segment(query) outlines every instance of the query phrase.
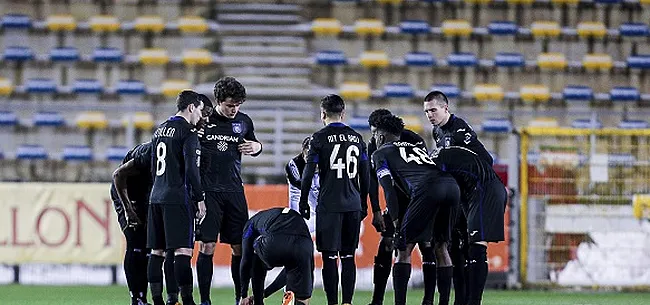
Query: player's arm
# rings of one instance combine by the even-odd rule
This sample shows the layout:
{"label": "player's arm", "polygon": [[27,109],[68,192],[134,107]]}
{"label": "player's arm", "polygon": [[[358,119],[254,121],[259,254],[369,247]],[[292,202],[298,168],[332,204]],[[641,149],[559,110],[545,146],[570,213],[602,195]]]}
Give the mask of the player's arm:
{"label": "player's arm", "polygon": [[[369,188],[368,190],[371,208],[374,216],[375,213],[381,213],[381,210],[379,202],[379,183],[377,179],[376,175],[372,174],[373,175],[369,175]],[[368,155],[371,156],[376,150],[376,145],[373,137],[370,141],[368,145]],[[374,163],[371,163],[372,171],[375,172]]]}
{"label": "player's arm", "polygon": [[194,133],[190,133],[183,143],[183,151],[185,166],[185,176],[189,183],[190,195],[192,201],[198,204],[198,209],[197,218],[201,219],[205,214],[204,192],[201,183],[199,169],[200,165],[200,161],[199,157],[201,153],[197,135]]}
{"label": "player's arm", "polygon": [[297,188],[301,188],[301,179],[299,170],[293,159],[291,159],[287,164],[285,167],[286,176],[289,183],[291,185]]}
{"label": "player's arm", "polygon": [[393,181],[392,176],[385,160],[380,154],[375,153],[373,156],[373,161],[376,167],[376,173],[379,183],[382,187],[384,191],[385,198],[389,214],[393,220],[397,220],[399,215],[398,210],[399,212],[398,200],[396,190],[393,185]]}
{"label": "player's arm", "polygon": [[314,176],[317,164],[319,159],[320,145],[315,137],[312,136],[310,142],[310,146],[306,162],[305,168],[303,169],[301,185],[301,195],[299,203],[300,213],[305,219],[310,219],[310,210],[308,202],[309,194],[312,185],[312,181]]}
{"label": "player's arm", "polygon": [[237,293],[239,293],[242,299],[246,298],[248,294],[248,289],[251,277],[251,270],[252,270],[254,254],[253,243],[259,234],[255,229],[253,221],[249,220],[246,224],[244,231],[242,242],[242,255],[240,269],[241,291]]}
{"label": "player's arm", "polygon": [[124,207],[127,217],[129,221],[135,224],[142,224],[141,220],[138,218],[132,203],[129,197],[127,189],[127,177],[137,175],[139,172],[138,168],[136,167],[134,159],[133,159],[123,164],[114,171],[113,176],[113,182],[117,192],[118,197],[120,201]]}
{"label": "player's arm", "polygon": [[368,212],[368,208],[367,204],[369,187],[369,169],[370,167],[368,158],[367,149],[365,144],[362,140],[362,149],[360,159],[359,170],[360,178],[359,182],[360,188],[362,221],[367,216]]}
{"label": "player's arm", "polygon": [[244,143],[238,145],[239,151],[244,154],[249,155],[253,157],[260,155],[263,149],[262,144],[257,139],[254,132],[254,125],[250,117],[247,121],[247,125],[249,125],[244,136]]}

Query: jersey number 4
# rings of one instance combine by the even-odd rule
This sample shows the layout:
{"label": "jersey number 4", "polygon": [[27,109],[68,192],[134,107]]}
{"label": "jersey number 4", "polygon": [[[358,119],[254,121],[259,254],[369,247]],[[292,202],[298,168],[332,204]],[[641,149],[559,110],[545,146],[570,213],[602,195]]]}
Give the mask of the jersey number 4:
{"label": "jersey number 4", "polygon": [[161,142],[157,145],[156,150],[156,176],[162,176],[165,172],[166,168],[166,164],[165,160],[167,152],[166,148],[166,144],[163,142]]}
{"label": "jersey number 4", "polygon": [[407,156],[406,148],[404,147],[399,147],[400,156],[401,156],[404,161],[408,163],[413,161],[419,164],[427,163],[428,164],[435,164],[431,158],[427,155],[426,151],[418,147],[413,148],[413,152],[416,154],[409,153]]}
{"label": "jersey number 4", "polygon": [[346,151],[345,158],[345,164],[342,158],[337,158],[339,153],[341,144],[335,144],[330,156],[330,170],[336,170],[338,180],[343,178],[343,171],[345,170],[349,179],[354,179],[358,172],[358,158],[360,154],[358,147],[353,145],[348,147]]}

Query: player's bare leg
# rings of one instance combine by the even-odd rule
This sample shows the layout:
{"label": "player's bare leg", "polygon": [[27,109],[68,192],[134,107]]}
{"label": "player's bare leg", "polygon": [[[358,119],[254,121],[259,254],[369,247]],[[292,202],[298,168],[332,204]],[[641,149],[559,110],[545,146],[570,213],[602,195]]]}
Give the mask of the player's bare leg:
{"label": "player's bare leg", "polygon": [[450,255],[449,255],[447,242],[440,242],[435,244],[434,251],[436,256],[437,264],[436,274],[438,285],[438,290],[440,295],[439,300],[439,305],[448,305],[449,303],[453,272],[453,267]]}
{"label": "player's bare leg", "polygon": [[398,250],[397,260],[393,266],[393,284],[395,292],[394,297],[394,305],[406,305],[406,300],[408,285],[411,273],[411,254],[415,245],[416,244],[407,244],[405,249],[401,250]]}
{"label": "player's bare leg", "polygon": [[198,285],[200,294],[201,301],[201,305],[207,305],[211,304],[210,296],[210,292],[213,274],[213,257],[216,245],[216,242],[205,242],[199,241],[199,252],[196,265],[198,281]]}
{"label": "player's bare leg", "polygon": [[154,305],[165,305],[162,294],[163,288],[163,281],[162,268],[164,261],[164,250],[160,249],[153,249],[149,258],[148,271],[148,280],[152,296],[152,300]]}
{"label": "player's bare leg", "polygon": [[175,257],[174,266],[176,278],[178,283],[181,297],[184,305],[194,305],[193,292],[193,282],[191,266],[191,259],[193,250],[190,248],[181,248],[175,250]]}
{"label": "player's bare leg", "polygon": [[240,267],[241,263],[242,255],[242,247],[240,243],[235,245],[231,245],[232,254],[231,261],[231,273],[235,289],[235,305],[239,304],[240,300],[238,293],[241,289]]}
{"label": "player's bare leg", "polygon": [[477,242],[470,244],[468,264],[469,275],[468,288],[468,294],[469,296],[468,305],[480,305],[487,277],[488,270],[487,253],[487,242],[483,241]]}

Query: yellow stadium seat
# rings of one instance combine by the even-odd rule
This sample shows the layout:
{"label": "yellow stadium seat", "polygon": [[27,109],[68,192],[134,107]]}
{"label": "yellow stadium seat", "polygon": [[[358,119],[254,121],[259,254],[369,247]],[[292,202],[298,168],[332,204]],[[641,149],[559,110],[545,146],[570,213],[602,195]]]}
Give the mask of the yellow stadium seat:
{"label": "yellow stadium seat", "polygon": [[378,2],[382,4],[390,4],[397,5],[401,4],[404,0],[375,0]]}
{"label": "yellow stadium seat", "polygon": [[529,5],[531,4],[536,0],[507,0],[507,3],[514,5],[521,4],[525,5]]}
{"label": "yellow stadium seat", "polygon": [[496,84],[477,84],[474,88],[473,94],[475,98],[479,101],[501,101],[504,97],[504,93],[503,89],[500,85]]}
{"label": "yellow stadium seat", "polygon": [[83,112],[78,115],[76,120],[76,124],[79,128],[100,129],[105,129],[108,125],[108,121],[105,116],[104,112],[92,111],[86,111],[88,112]]}
{"label": "yellow stadium seat", "polygon": [[650,4],[650,0],[639,0],[640,4],[645,5],[646,5]]}
{"label": "yellow stadium seat", "polygon": [[47,17],[46,22],[47,26],[50,31],[72,31],[76,29],[77,24],[75,18],[71,15],[51,15]]}
{"label": "yellow stadium seat", "polygon": [[529,121],[528,127],[543,127],[552,128],[557,127],[559,126],[558,122],[556,118],[548,117],[539,117]]}
{"label": "yellow stadium seat", "polygon": [[560,35],[561,29],[559,23],[552,21],[536,21],[531,24],[531,31],[534,37],[556,37]]}
{"label": "yellow stadium seat", "polygon": [[346,82],[341,85],[340,92],[341,97],[345,99],[358,100],[365,100],[369,98],[371,94],[371,90],[368,83],[358,82]]}
{"label": "yellow stadium seat", "polygon": [[421,120],[419,116],[411,115],[406,115],[402,117],[405,125],[405,128],[417,133],[420,133],[424,131],[423,125]]}
{"label": "yellow stadium seat", "polygon": [[88,22],[92,31],[97,32],[113,32],[117,31],[120,27],[120,23],[116,17],[111,15],[97,15],[90,17]]}
{"label": "yellow stadium seat", "polygon": [[[154,126],[154,120],[152,114],[147,112],[135,112],[133,117],[133,121],[135,128],[145,130],[149,130],[153,128]],[[122,121],[123,126],[127,126],[129,122],[128,121],[128,117],[124,117]]]}
{"label": "yellow stadium seat", "polygon": [[377,36],[382,35],[385,31],[385,27],[383,21],[376,19],[360,19],[355,22],[354,28],[357,34],[362,36],[369,35],[373,35]]}
{"label": "yellow stadium seat", "polygon": [[0,95],[10,95],[13,91],[13,86],[11,82],[8,79],[4,78],[0,78]]}
{"label": "yellow stadium seat", "polygon": [[520,97],[522,101],[527,102],[547,102],[551,96],[549,88],[543,85],[523,85],[520,89]]}
{"label": "yellow stadium seat", "polygon": [[579,3],[581,1],[579,0],[552,0],[550,1],[554,4],[562,5],[560,4],[570,4],[574,5]]}
{"label": "yellow stadium seat", "polygon": [[601,22],[580,22],[577,27],[577,32],[580,37],[585,38],[593,37],[596,38],[603,38],[607,33],[605,25]]}
{"label": "yellow stadium seat", "polygon": [[189,82],[184,80],[167,80],[163,82],[161,89],[163,95],[169,97],[176,97],[181,91],[186,90],[191,90]]}
{"label": "yellow stadium seat", "polygon": [[178,23],[179,30],[184,33],[205,33],[208,29],[208,25],[205,19],[201,17],[197,16],[186,16],[179,18]]}
{"label": "yellow stadium seat", "polygon": [[166,50],[161,48],[151,48],[149,49],[141,49],[139,52],[139,59],[142,64],[149,65],[166,65],[169,61],[169,57]]}
{"label": "yellow stadium seat", "polygon": [[599,53],[593,53],[591,54],[586,54],[582,62],[584,68],[591,70],[609,70],[613,67],[613,62],[612,58],[609,54]]}
{"label": "yellow stadium seat", "polygon": [[551,53],[542,53],[538,55],[537,59],[537,63],[540,68],[545,69],[550,69],[559,70],[563,69],[567,66],[567,62],[564,53],[553,52]]}
{"label": "yellow stadium seat", "polygon": [[320,35],[338,35],[342,30],[342,26],[340,21],[336,19],[332,18],[317,18],[312,21],[312,30],[315,34]]}
{"label": "yellow stadium seat", "polygon": [[487,4],[492,2],[492,0],[465,0],[466,3],[473,4]]}
{"label": "yellow stadium seat", "polygon": [[208,50],[204,49],[188,49],[183,51],[182,56],[182,60],[184,64],[189,65],[207,65],[213,62],[212,54]]}
{"label": "yellow stadium seat", "polygon": [[633,214],[636,219],[646,219],[650,218],[650,195],[646,194],[634,194],[633,197]]}
{"label": "yellow stadium seat", "polygon": [[136,18],[134,22],[134,26],[135,30],[143,32],[148,32],[146,31],[155,32],[161,32],[165,26],[162,17],[155,15],[143,15],[145,16],[140,16]]}
{"label": "yellow stadium seat", "polygon": [[383,68],[388,66],[390,62],[387,55],[384,51],[366,51],[361,54],[360,61],[361,65],[367,68]]}
{"label": "yellow stadium seat", "polygon": [[469,36],[472,32],[472,27],[468,21],[460,19],[455,20],[447,20],[443,21],[442,26],[442,31],[444,35],[449,36]]}

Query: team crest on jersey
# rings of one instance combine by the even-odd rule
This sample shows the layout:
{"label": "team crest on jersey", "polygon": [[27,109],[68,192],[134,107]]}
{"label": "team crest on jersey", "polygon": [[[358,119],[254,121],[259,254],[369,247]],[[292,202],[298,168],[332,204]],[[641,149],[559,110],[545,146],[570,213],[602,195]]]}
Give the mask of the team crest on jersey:
{"label": "team crest on jersey", "polygon": [[451,146],[451,138],[449,137],[445,137],[444,147],[446,148],[447,147]]}
{"label": "team crest on jersey", "polygon": [[233,133],[239,134],[242,133],[242,123],[240,122],[233,122],[232,125],[232,129]]}

